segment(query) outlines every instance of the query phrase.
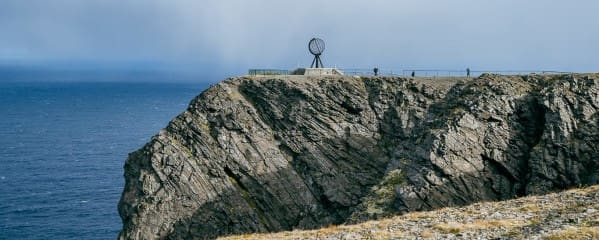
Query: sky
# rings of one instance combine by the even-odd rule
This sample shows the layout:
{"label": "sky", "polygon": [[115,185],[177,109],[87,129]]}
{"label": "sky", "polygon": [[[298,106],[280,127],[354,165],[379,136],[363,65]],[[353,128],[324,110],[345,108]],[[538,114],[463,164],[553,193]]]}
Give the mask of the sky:
{"label": "sky", "polygon": [[376,66],[382,69],[464,69],[468,67],[474,70],[551,70],[585,72],[599,72],[599,15],[599,1],[591,0],[501,0],[426,0],[414,1],[392,0],[319,0],[286,1],[282,0],[84,0],[1,0],[0,5],[0,65],[24,65],[96,69],[144,69],[166,71],[192,72],[214,78],[245,74],[249,68],[277,68],[288,69],[310,65],[312,58],[306,46],[311,37],[321,37],[326,43],[326,49],[322,56],[323,63],[328,67],[369,69]]}

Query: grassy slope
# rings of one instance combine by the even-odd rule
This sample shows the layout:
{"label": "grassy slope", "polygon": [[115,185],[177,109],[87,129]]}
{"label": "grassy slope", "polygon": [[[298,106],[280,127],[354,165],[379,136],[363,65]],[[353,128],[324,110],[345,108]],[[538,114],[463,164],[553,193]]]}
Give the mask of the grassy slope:
{"label": "grassy slope", "polygon": [[599,239],[599,185],[545,195],[528,197],[499,202],[492,202],[476,203],[468,206],[456,208],[447,208],[426,212],[416,212],[377,221],[370,221],[355,225],[347,225],[333,226],[316,230],[298,230],[286,232],[266,234],[250,234],[228,237],[223,239],[356,239],[412,239],[416,238],[433,239],[444,239],[459,238],[470,239],[479,237],[483,239],[498,238],[521,239],[539,238],[552,239]]}

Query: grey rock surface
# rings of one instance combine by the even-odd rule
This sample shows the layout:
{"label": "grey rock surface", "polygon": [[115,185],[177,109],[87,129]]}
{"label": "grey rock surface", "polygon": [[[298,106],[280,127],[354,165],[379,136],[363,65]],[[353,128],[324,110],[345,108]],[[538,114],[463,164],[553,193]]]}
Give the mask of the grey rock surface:
{"label": "grey rock surface", "polygon": [[546,75],[512,76],[484,75],[478,78],[324,77],[287,76],[245,77],[228,79],[208,89],[191,102],[189,107],[141,149],[130,154],[125,166],[125,186],[119,205],[119,212],[123,221],[120,239],[208,239],[231,234],[315,228],[327,225],[367,220],[401,213],[470,203],[483,200],[499,200],[599,182],[599,117],[597,110],[599,103],[598,74],[579,75]]}

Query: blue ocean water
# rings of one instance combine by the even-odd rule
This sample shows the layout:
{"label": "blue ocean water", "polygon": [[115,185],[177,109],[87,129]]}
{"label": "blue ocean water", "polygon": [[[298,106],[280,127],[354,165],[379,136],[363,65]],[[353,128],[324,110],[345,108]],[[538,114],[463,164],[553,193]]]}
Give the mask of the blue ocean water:
{"label": "blue ocean water", "polygon": [[0,239],[115,239],[121,227],[121,221],[116,208],[123,188],[123,165],[128,153],[137,150],[179,113],[184,111],[190,100],[206,88],[207,84],[79,82],[52,82],[0,83]]}

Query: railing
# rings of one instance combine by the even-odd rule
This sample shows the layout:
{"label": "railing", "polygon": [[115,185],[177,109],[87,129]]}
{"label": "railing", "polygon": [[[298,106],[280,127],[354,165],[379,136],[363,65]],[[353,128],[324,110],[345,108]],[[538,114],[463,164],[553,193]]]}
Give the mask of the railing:
{"label": "railing", "polygon": [[289,75],[290,70],[274,69],[249,69],[248,72],[249,75]]}
{"label": "railing", "polygon": [[[461,77],[468,76],[468,70],[434,69],[404,69],[400,70],[384,69],[378,69],[378,75],[383,76],[405,76],[428,77]],[[469,75],[474,77],[485,73],[489,73],[507,75],[515,75],[538,74],[544,75],[551,74],[572,74],[572,72],[545,70],[471,70]],[[374,76],[374,69],[356,68],[343,68],[339,69],[345,75],[356,76]],[[249,75],[287,75],[291,74],[291,71],[278,69],[249,69]]]}
{"label": "railing", "polygon": [[[401,70],[379,69],[378,71],[378,75],[385,76],[406,76],[429,77],[461,77],[470,75],[471,76],[478,76],[485,73],[489,73],[507,75],[544,74],[570,74],[573,72],[541,70],[471,70],[469,75],[467,70],[451,70],[429,69],[405,69]],[[374,69],[341,69],[346,75],[367,76],[374,76]]]}
{"label": "railing", "polygon": [[440,76],[444,77],[459,76],[478,76],[482,74],[487,73],[507,75],[517,75],[536,74],[540,74],[544,75],[549,74],[571,74],[572,72],[557,71],[539,70],[472,70],[468,72],[467,70],[450,70],[412,69],[408,69],[406,70],[402,70],[402,76],[416,76],[435,77]]}
{"label": "railing", "polygon": [[[357,69],[340,69],[345,75],[360,76],[372,76],[375,74],[374,73],[373,69],[361,69],[355,68]],[[394,75],[391,70],[387,71],[379,70],[378,74],[381,75],[387,75],[391,76]]]}

